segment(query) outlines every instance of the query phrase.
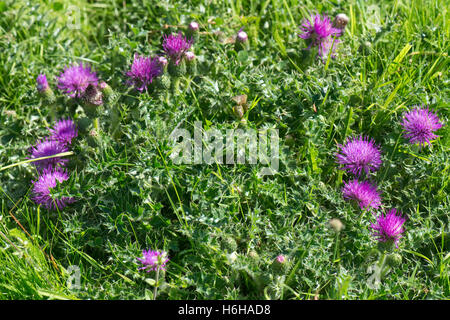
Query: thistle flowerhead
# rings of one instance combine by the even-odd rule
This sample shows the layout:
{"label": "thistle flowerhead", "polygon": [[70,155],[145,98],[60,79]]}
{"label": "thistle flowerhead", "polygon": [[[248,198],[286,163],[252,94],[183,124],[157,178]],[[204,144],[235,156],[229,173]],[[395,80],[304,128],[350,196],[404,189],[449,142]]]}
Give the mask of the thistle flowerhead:
{"label": "thistle flowerhead", "polygon": [[398,242],[401,237],[404,230],[403,225],[407,219],[405,217],[404,219],[399,211],[398,214],[396,209],[392,209],[385,214],[386,215],[380,214],[375,223],[371,224],[371,228],[373,229],[373,233],[374,237],[381,242],[393,242],[398,248]]}
{"label": "thistle flowerhead", "polygon": [[85,65],[84,67],[82,63],[78,66],[74,65],[65,68],[58,78],[58,83],[57,87],[62,91],[67,94],[71,97],[75,97],[80,98],[84,93],[90,84],[91,85],[97,86],[98,80],[96,73],[92,71],[90,66]]}
{"label": "thistle flowerhead", "polygon": [[141,56],[135,54],[133,62],[131,66],[131,70],[125,74],[130,78],[127,82],[128,85],[133,86],[139,91],[141,92],[148,89],[148,87],[153,81],[157,77],[161,74],[163,70],[162,66],[158,57],[154,58]]}
{"label": "thistle flowerhead", "polygon": [[344,198],[348,200],[353,200],[357,202],[361,209],[377,209],[381,204],[381,198],[379,194],[375,185],[373,185],[366,181],[360,182],[355,179],[345,183],[345,184],[342,190]]}
{"label": "thistle flowerhead", "polygon": [[49,210],[53,210],[60,209],[64,208],[67,204],[72,203],[76,200],[71,197],[65,197],[57,198],[52,195],[52,189],[56,187],[58,184],[68,180],[69,176],[63,169],[59,168],[53,169],[45,169],[40,175],[37,181],[32,181],[33,184],[32,199],[35,203],[39,204]]}
{"label": "thistle flowerhead", "polygon": [[326,56],[331,48],[333,51],[335,47],[339,41],[337,39],[333,39],[333,37],[339,37],[341,34],[341,30],[337,28],[333,27],[331,20],[326,16],[321,17],[320,13],[315,15],[313,15],[308,19],[304,19],[302,26],[300,28],[302,33],[298,35],[301,39],[310,40],[310,43],[307,49],[311,49],[311,47],[317,47],[319,56]]}
{"label": "thistle flowerhead", "polygon": [[178,35],[174,35],[164,36],[163,44],[163,48],[166,54],[175,65],[179,64],[184,56],[185,52],[191,48],[194,39],[187,40],[187,38],[182,36],[181,32],[179,32]]}
{"label": "thistle flowerhead", "polygon": [[166,264],[169,260],[167,253],[168,252],[155,250],[143,250],[143,258],[137,258],[144,266],[138,269],[141,270],[146,270],[147,272],[161,270],[165,270],[166,266]]}
{"label": "thistle flowerhead", "polygon": [[339,151],[336,155],[338,164],[341,164],[341,169],[347,170],[356,176],[360,176],[363,171],[368,175],[371,171],[375,171],[381,166],[381,154],[378,146],[376,145],[374,140],[363,136],[348,138],[344,145],[339,145]]}
{"label": "thistle flowerhead", "polygon": [[37,78],[36,77],[37,86],[37,90],[41,93],[45,92],[49,87],[47,79],[45,74],[39,74]]}
{"label": "thistle flowerhead", "polygon": [[53,128],[49,130],[51,134],[51,139],[60,142],[61,144],[66,146],[70,144],[72,140],[73,139],[78,136],[78,132],[76,124],[69,118],[67,119],[63,119],[58,121]]}
{"label": "thistle flowerhead", "polygon": [[433,133],[444,125],[440,121],[437,115],[433,112],[429,110],[429,107],[421,107],[423,108],[416,107],[410,111],[403,114],[403,120],[401,124],[405,132],[404,136],[408,139],[411,144],[419,143],[420,148],[426,144],[431,144],[431,140],[436,139],[438,136]]}
{"label": "thistle flowerhead", "polygon": [[[36,146],[32,146],[30,150],[30,159],[33,159],[50,156],[69,151],[67,147],[59,141],[51,139],[46,139],[37,142]],[[40,171],[44,170],[54,168],[58,166],[64,166],[68,160],[60,157],[54,157],[52,158],[44,159],[32,162]]]}

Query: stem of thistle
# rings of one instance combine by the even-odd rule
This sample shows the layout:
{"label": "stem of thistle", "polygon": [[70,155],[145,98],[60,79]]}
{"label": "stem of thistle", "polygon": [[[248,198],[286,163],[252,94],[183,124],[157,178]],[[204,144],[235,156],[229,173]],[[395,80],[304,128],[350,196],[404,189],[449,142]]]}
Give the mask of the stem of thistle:
{"label": "stem of thistle", "polygon": [[159,266],[156,271],[155,285],[153,295],[153,300],[156,300],[157,291],[158,287],[159,275],[159,271],[160,273]]}
{"label": "stem of thistle", "polygon": [[57,119],[57,106],[56,104],[52,104],[50,107],[51,117],[53,123],[55,123]]}
{"label": "stem of thistle", "polygon": [[338,259],[339,259],[340,252],[339,251],[339,234],[340,236],[339,232],[336,232],[335,244],[335,248],[333,258],[333,262],[337,260]]}
{"label": "stem of thistle", "polygon": [[380,275],[380,280],[384,277],[385,273],[384,271],[383,273],[384,265],[385,267],[386,255],[386,251],[383,251],[379,261]]}
{"label": "stem of thistle", "polygon": [[174,90],[174,94],[177,95],[179,94],[180,81],[180,77],[175,77],[173,82],[174,88],[173,86]]}
{"label": "stem of thistle", "polygon": [[167,104],[169,104],[169,100],[171,95],[171,91],[170,88],[167,88],[165,93],[164,96],[164,102]]}
{"label": "stem of thistle", "polygon": [[93,123],[94,127],[97,132],[99,132],[99,118],[97,117],[98,118],[94,118]]}

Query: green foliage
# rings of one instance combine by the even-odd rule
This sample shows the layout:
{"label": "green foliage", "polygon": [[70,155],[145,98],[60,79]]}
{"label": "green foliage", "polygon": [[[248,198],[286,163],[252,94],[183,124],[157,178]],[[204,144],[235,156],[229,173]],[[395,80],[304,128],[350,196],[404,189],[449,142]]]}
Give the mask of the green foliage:
{"label": "green foliage", "polygon": [[[38,174],[30,163],[0,171],[0,299],[150,299],[154,274],[138,271],[142,249],[165,249],[171,258],[158,291],[158,299],[440,299],[450,296],[449,263],[449,125],[442,128],[432,146],[419,151],[404,140],[399,122],[402,114],[411,105],[429,103],[447,125],[449,116],[448,60],[448,19],[445,1],[277,1],[103,1],[41,1],[31,4],[24,1],[0,1],[0,167],[26,160],[28,147],[47,134],[55,109],[59,117],[73,116],[81,131],[72,148],[74,155],[69,157],[70,179],[53,193],[77,198],[77,202],[59,212],[48,212],[31,201],[31,182]],[[383,167],[371,178],[378,183],[386,207],[395,207],[409,216],[397,257],[377,290],[367,287],[368,270],[376,259],[376,243],[368,228],[375,218],[341,199],[342,181],[349,178],[336,168],[335,149],[349,134],[370,134],[382,147]],[[193,133],[194,121],[201,121],[204,129],[278,128],[280,137],[280,169],[275,176],[262,177],[257,174],[262,165],[238,164],[173,165],[169,135],[177,127]],[[177,78],[165,75],[163,81],[142,94],[125,85],[125,75],[135,53],[154,56],[162,53],[162,35],[183,31],[191,20],[199,21],[201,32],[192,48],[197,58],[195,72],[185,72]],[[76,62],[89,63],[114,91],[99,117],[100,129],[96,131],[80,106],[58,93],[55,80],[65,65]],[[302,20],[313,10],[333,16],[344,11],[350,18],[336,57],[323,64],[297,35]],[[37,74],[45,73],[58,99],[55,106],[46,106],[34,89]],[[249,107],[243,124],[233,114],[233,96],[247,94]],[[77,265],[81,271],[81,289],[69,289],[66,284],[68,266]],[[242,26],[249,35],[249,48],[236,52],[231,39]],[[79,6],[78,29],[70,28],[71,17],[62,13],[72,5]],[[338,217],[346,227],[337,235],[327,222]],[[283,268],[275,268],[273,262],[280,253],[289,261]]]}

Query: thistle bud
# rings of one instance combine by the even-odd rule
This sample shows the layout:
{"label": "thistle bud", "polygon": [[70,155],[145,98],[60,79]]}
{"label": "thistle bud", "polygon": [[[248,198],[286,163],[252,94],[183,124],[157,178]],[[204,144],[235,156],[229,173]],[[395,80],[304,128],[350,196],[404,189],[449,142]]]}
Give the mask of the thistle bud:
{"label": "thistle bud", "polygon": [[337,233],[344,229],[344,225],[339,219],[335,218],[334,218],[329,221],[329,223],[330,227]]}
{"label": "thistle bud", "polygon": [[158,62],[161,67],[162,71],[160,75],[156,77],[154,81],[156,90],[156,95],[159,97],[163,97],[165,92],[169,89],[171,85],[170,78],[167,74],[166,72],[169,64],[169,62],[166,57],[162,56],[158,56]]}
{"label": "thistle bud", "polygon": [[251,258],[256,260],[256,259],[260,258],[259,257],[258,253],[254,250],[251,250],[249,253],[249,257],[251,257]]}
{"label": "thistle bud", "polygon": [[163,91],[170,89],[171,83],[170,77],[167,74],[163,74],[155,79],[155,86],[158,90]]}
{"label": "thistle bud", "polygon": [[86,103],[91,104],[95,106],[99,106],[103,104],[102,93],[102,91],[97,86],[90,84],[89,84],[84,93],[83,98],[83,99]]}
{"label": "thistle bud", "polygon": [[99,107],[104,104],[103,103],[102,92],[99,87],[95,86],[96,85],[89,84],[84,93],[82,97],[84,104],[83,106],[86,114],[88,117],[93,118],[98,117],[100,112]]}
{"label": "thistle bud", "polygon": [[99,84],[99,88],[105,97],[105,98],[109,100],[114,97],[114,92],[112,88],[104,81],[103,81]]}
{"label": "thistle bud", "polygon": [[238,33],[236,39],[236,41],[243,43],[247,41],[248,40],[248,36],[246,32],[241,29]]}
{"label": "thistle bud", "polygon": [[160,65],[164,68],[168,65],[168,61],[166,57],[162,56],[160,56],[159,58],[158,56],[158,61]]}
{"label": "thistle bud", "polygon": [[193,21],[188,26],[186,33],[187,38],[191,38],[194,42],[197,42],[199,33],[199,25],[197,22]]}
{"label": "thistle bud", "polygon": [[236,36],[235,45],[235,50],[238,51],[246,49],[248,45],[248,36],[246,32],[245,32],[242,27],[237,34]]}
{"label": "thistle bud", "polygon": [[277,263],[282,264],[286,263],[286,259],[285,256],[281,255],[279,255],[278,257],[277,255],[276,261]]}
{"label": "thistle bud", "polygon": [[400,254],[396,253],[391,253],[393,254],[389,254],[386,258],[386,262],[389,266],[394,267],[395,267],[401,264],[402,260],[402,256]]}
{"label": "thistle bud", "polygon": [[191,62],[195,60],[195,54],[193,52],[189,51],[185,53],[185,57],[188,62]]}
{"label": "thistle bud", "polygon": [[345,14],[343,13],[339,13],[335,18],[334,22],[334,26],[339,29],[344,30],[349,21],[349,17]]}
{"label": "thistle bud", "polygon": [[233,251],[237,250],[238,246],[236,240],[232,237],[230,236],[223,239],[223,248],[228,251]]}
{"label": "thistle bud", "polygon": [[190,51],[189,51],[184,54],[185,56],[186,66],[188,75],[189,74],[195,74],[196,72],[196,57],[194,53]]}
{"label": "thistle bud", "polygon": [[185,75],[186,73],[186,64],[185,59],[181,59],[181,61],[177,64],[179,65],[175,64],[171,59],[170,62],[168,64],[168,72],[171,76],[176,77],[180,77]]}
{"label": "thistle bud", "polygon": [[277,271],[282,271],[287,265],[287,258],[283,255],[278,255],[275,259],[272,264],[272,267]]}
{"label": "thistle bud", "polygon": [[107,83],[103,81],[99,84],[99,86],[102,91],[108,87]]}
{"label": "thistle bud", "polygon": [[56,100],[55,96],[53,92],[49,86],[45,74],[40,74],[36,79],[37,85],[37,89],[40,95],[45,99],[47,103],[51,104],[55,102]]}
{"label": "thistle bud", "polygon": [[91,129],[86,137],[86,140],[89,146],[95,148],[99,145],[99,140],[98,142],[99,136],[98,131],[95,129]]}
{"label": "thistle bud", "polygon": [[199,29],[199,24],[196,22],[194,21],[190,23],[188,27],[188,30],[192,32],[197,32]]}

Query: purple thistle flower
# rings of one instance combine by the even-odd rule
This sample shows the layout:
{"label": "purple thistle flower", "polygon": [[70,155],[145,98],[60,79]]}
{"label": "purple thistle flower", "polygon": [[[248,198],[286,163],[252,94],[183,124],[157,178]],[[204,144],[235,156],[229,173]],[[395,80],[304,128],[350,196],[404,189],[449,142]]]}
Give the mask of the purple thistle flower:
{"label": "purple thistle flower", "polygon": [[174,35],[164,36],[163,48],[167,56],[177,65],[178,65],[183,57],[185,52],[190,49],[193,42],[193,39],[188,40],[182,36],[181,32],[179,32],[178,35]]}
{"label": "purple thistle flower", "polygon": [[373,139],[369,139],[368,137],[361,136],[359,137],[354,137],[348,138],[344,146],[338,145],[342,153],[337,153],[336,155],[338,163],[342,165],[341,169],[345,169],[357,176],[364,170],[368,175],[370,171],[376,171],[381,164],[381,154],[379,148],[375,143]]}
{"label": "purple thistle flower", "polygon": [[140,56],[136,53],[134,57],[134,60],[131,66],[131,70],[125,74],[130,78],[127,82],[128,85],[134,86],[137,90],[141,92],[147,89],[148,85],[152,83],[153,79],[161,74],[163,70],[160,61],[159,57],[154,58],[148,57]]}
{"label": "purple thistle flower", "polygon": [[[310,20],[304,19],[302,26],[300,28],[302,33],[297,36],[303,39],[310,39],[311,41],[307,49],[310,50],[312,46],[317,46],[318,50],[319,56],[327,55],[333,43],[333,36],[338,37],[341,35],[341,30],[337,28],[333,27],[331,20],[325,15],[323,17],[319,14],[310,16]],[[336,38],[333,47],[339,42]]]}
{"label": "purple thistle flower", "polygon": [[86,65],[84,68],[82,63],[78,66],[74,65],[65,68],[58,78],[58,88],[71,97],[75,97],[80,98],[86,89],[90,84],[97,86],[98,80],[96,72],[91,71],[90,66]]}
{"label": "purple thistle flower", "polygon": [[[35,147],[32,146],[30,149],[31,157],[28,159],[32,159],[49,156],[68,151],[67,147],[58,141],[46,138],[45,140],[38,141]],[[59,165],[64,166],[68,161],[68,159],[64,159],[60,157],[51,158],[35,161],[32,163],[40,170],[42,170],[54,168]]]}
{"label": "purple thistle flower", "polygon": [[36,77],[37,86],[37,90],[41,93],[42,93],[48,89],[49,87],[46,76],[45,74],[39,74],[37,78]]}
{"label": "purple thistle flower", "polygon": [[433,133],[435,131],[439,129],[443,126],[438,117],[434,112],[430,111],[428,106],[425,108],[421,108],[417,107],[410,111],[403,114],[403,121],[401,124],[406,132],[404,136],[408,139],[411,144],[419,143],[420,148],[426,144],[426,143],[431,144],[431,140],[436,139],[438,136]]}
{"label": "purple thistle flower", "polygon": [[146,270],[147,272],[160,270],[165,270],[166,264],[169,260],[167,256],[167,252],[163,251],[143,250],[143,258],[136,258],[145,266],[138,269],[141,270]]}
{"label": "purple thistle flower", "polygon": [[36,80],[37,85],[36,86],[39,93],[45,100],[44,101],[49,104],[53,104],[55,101],[55,96],[48,84],[47,78],[45,74],[39,74]]}
{"label": "purple thistle flower", "polygon": [[72,203],[76,200],[71,197],[54,198],[51,194],[51,189],[56,187],[58,183],[68,180],[69,176],[64,170],[60,168],[54,169],[47,169],[42,172],[37,181],[32,181],[33,185],[33,194],[32,199],[35,203],[43,205],[46,209],[53,210],[60,209],[64,208],[67,204]]}
{"label": "purple thistle flower", "polygon": [[49,137],[53,140],[59,141],[62,145],[69,145],[71,142],[73,138],[77,137],[78,133],[77,127],[75,123],[70,119],[69,118],[65,120],[63,119],[58,121],[55,125],[53,129],[48,129],[51,133],[51,137]]}
{"label": "purple thistle flower", "polygon": [[398,242],[401,237],[404,230],[403,225],[407,219],[402,217],[400,211],[397,216],[397,209],[391,209],[386,215],[380,214],[377,219],[375,224],[371,224],[370,226],[373,230],[373,234],[376,238],[378,240],[382,242],[388,242],[393,241],[398,248]]}
{"label": "purple thistle flower", "polygon": [[376,209],[381,205],[381,199],[379,194],[375,185],[373,185],[366,181],[360,182],[358,180],[354,179],[344,185],[342,189],[344,199],[355,200],[359,205],[361,209],[367,209],[371,208]]}

